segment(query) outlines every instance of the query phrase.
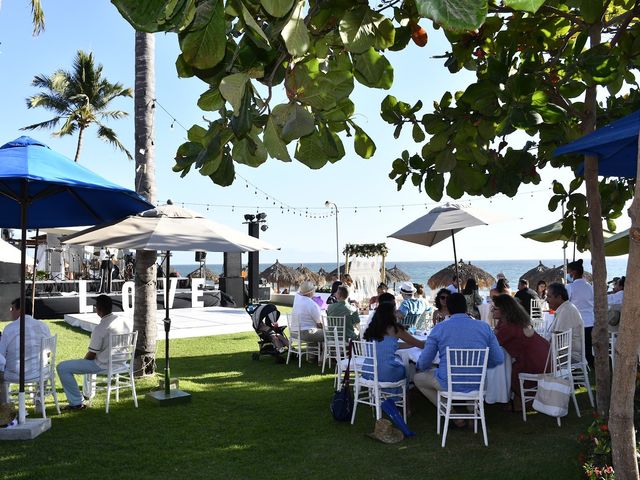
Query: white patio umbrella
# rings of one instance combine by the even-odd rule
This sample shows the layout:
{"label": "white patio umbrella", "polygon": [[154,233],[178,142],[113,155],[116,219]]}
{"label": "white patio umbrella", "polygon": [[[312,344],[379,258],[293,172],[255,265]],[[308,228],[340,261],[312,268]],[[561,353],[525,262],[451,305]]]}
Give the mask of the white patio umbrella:
{"label": "white patio umbrella", "polygon": [[182,393],[170,389],[169,358],[169,334],[171,321],[169,313],[168,286],[170,267],[170,251],[241,252],[278,249],[275,246],[226,226],[212,221],[193,211],[175,206],[169,200],[168,204],[147,210],[119,221],[97,226],[61,239],[64,244],[91,245],[158,251],[166,251],[167,264],[165,271],[166,301],[166,314],[164,322],[166,339],[165,346],[166,351],[165,378],[165,400]]}
{"label": "white patio umbrella", "polygon": [[448,203],[444,205],[434,208],[425,215],[412,222],[388,237],[428,246],[432,246],[447,238],[451,237],[453,244],[454,260],[456,275],[459,279],[457,255],[455,241],[455,234],[465,228],[480,225],[487,225],[504,219],[497,215],[470,207],[464,207],[460,205]]}

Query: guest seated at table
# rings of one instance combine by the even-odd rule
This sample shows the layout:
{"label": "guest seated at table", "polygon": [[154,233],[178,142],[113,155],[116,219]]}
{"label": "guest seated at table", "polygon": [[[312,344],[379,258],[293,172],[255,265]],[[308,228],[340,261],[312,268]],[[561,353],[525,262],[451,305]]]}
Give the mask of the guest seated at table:
{"label": "guest seated at table", "polygon": [[521,305],[510,295],[502,294],[493,299],[493,318],[498,321],[495,332],[499,343],[509,354],[513,359],[511,379],[511,387],[515,400],[512,406],[515,411],[521,410],[519,377],[518,373],[544,373],[550,346],[549,342],[534,331],[529,315]]}
{"label": "guest seated at table", "polygon": [[419,299],[424,299],[426,298],[424,289],[424,285],[415,283],[414,286],[416,290],[414,294],[414,298]]}
{"label": "guest seated at table", "polygon": [[624,295],[624,286],[626,277],[624,275],[618,279],[614,285],[613,289],[613,293],[607,294],[608,304],[611,305],[617,305],[623,303]]}
{"label": "guest seated at table", "polygon": [[435,309],[432,315],[432,325],[434,326],[439,323],[445,320],[449,317],[449,312],[447,306],[447,300],[451,293],[447,288],[443,288],[438,291],[435,300]]}
{"label": "guest seated at table", "polygon": [[334,281],[332,284],[330,295],[326,300],[326,304],[329,305],[335,303],[337,300],[336,295],[335,295],[338,288],[338,287],[342,285],[344,283],[341,281]]}
{"label": "guest seated at table", "polygon": [[354,329],[354,327],[360,323],[360,319],[357,308],[356,308],[346,303],[349,296],[349,290],[345,285],[337,287],[336,296],[337,302],[330,304],[327,309],[327,316],[345,317],[345,335],[346,339],[356,339],[358,336]]}
{"label": "guest seated at table", "polygon": [[379,302],[379,296],[387,292],[388,288],[388,286],[384,283],[380,283],[377,287],[377,295],[373,296],[369,299],[369,308],[372,309],[376,309]]}
{"label": "guest seated at table", "polygon": [[[379,304],[364,334],[364,341],[376,341],[376,353],[378,365],[378,376],[380,382],[393,382],[401,380],[406,377],[405,367],[401,359],[395,353],[400,348],[408,348],[413,347],[424,348],[424,342],[417,339],[404,330],[402,326],[397,323],[395,297],[389,293],[385,293],[379,296]],[[405,343],[399,343],[400,339]]]}
{"label": "guest seated at table", "polygon": [[508,284],[506,279],[502,278],[498,280],[495,286],[495,287],[490,290],[490,296],[493,298],[498,295],[502,294],[506,294],[511,295],[511,291]]}
{"label": "guest seated at table", "polygon": [[547,295],[547,299],[550,310],[554,310],[554,318],[552,323],[548,330],[550,338],[552,333],[565,331],[572,328],[572,360],[575,362],[581,362],[583,358],[583,346],[584,324],[580,312],[576,307],[569,299],[569,295],[565,286],[560,283],[553,283],[548,286]]}
{"label": "guest seated at table", "polygon": [[[475,320],[466,313],[467,304],[464,295],[458,293],[450,296],[447,300],[447,305],[451,316],[447,321],[439,323],[431,330],[417,364],[417,372],[414,378],[414,384],[435,406],[437,402],[437,391],[448,389],[447,376],[447,363],[446,348],[468,348],[472,349],[489,348],[488,369],[504,363],[504,354],[493,332],[487,323]],[[454,421],[456,426],[461,427],[467,423],[463,420]],[[434,360],[439,356],[440,360],[438,367],[432,368]],[[460,391],[471,391],[460,387]]]}
{"label": "guest seated at table", "polygon": [[547,285],[546,281],[542,280],[537,281],[536,289],[536,293],[537,293],[540,300],[546,301],[547,293]]}
{"label": "guest seated at table", "polygon": [[449,291],[451,293],[458,293],[458,277],[457,275],[453,275],[451,284],[446,287]]}
{"label": "guest seated at table", "polygon": [[426,311],[427,306],[426,303],[423,299],[414,298],[413,296],[417,290],[411,282],[403,282],[400,287],[400,292],[403,298],[402,302],[398,308],[399,315],[403,318],[410,314],[415,316],[416,318]]}
{"label": "guest seated at table", "polygon": [[[300,327],[301,340],[318,343],[324,341],[324,336],[322,331],[321,310],[317,303],[313,299],[316,287],[313,282],[305,281],[300,286],[294,298],[291,318],[298,320]],[[294,327],[290,326],[290,332]]]}
{"label": "guest seated at table", "polygon": [[465,297],[467,304],[467,313],[477,319],[480,319],[480,313],[478,309],[478,305],[482,304],[483,301],[478,292],[478,286],[476,280],[473,278],[469,278],[466,283],[464,288],[462,292]]}
{"label": "guest seated at table", "polygon": [[526,312],[531,312],[531,304],[532,300],[539,300],[538,294],[533,290],[529,288],[529,284],[528,280],[524,279],[520,279],[518,283],[518,290],[515,294],[515,298],[520,302]]}

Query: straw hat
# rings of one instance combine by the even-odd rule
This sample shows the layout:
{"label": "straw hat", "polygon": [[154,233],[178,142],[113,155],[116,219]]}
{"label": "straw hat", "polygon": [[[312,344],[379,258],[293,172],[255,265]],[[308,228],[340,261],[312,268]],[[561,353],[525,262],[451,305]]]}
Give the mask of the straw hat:
{"label": "straw hat", "polygon": [[397,443],[403,440],[404,436],[402,432],[396,428],[392,426],[392,423],[387,419],[382,418],[376,421],[375,427],[373,433],[367,435],[372,438],[380,441],[387,444],[392,444]]}
{"label": "straw hat", "polygon": [[415,293],[416,289],[414,285],[410,282],[403,282],[400,286],[400,292],[403,294],[407,295],[411,295]]}
{"label": "straw hat", "polygon": [[16,417],[16,411],[14,405],[11,403],[0,404],[0,427],[4,427],[10,424]]}
{"label": "straw hat", "polygon": [[298,292],[302,295],[309,295],[315,293],[316,287],[314,283],[310,281],[304,281],[300,286],[298,290]]}

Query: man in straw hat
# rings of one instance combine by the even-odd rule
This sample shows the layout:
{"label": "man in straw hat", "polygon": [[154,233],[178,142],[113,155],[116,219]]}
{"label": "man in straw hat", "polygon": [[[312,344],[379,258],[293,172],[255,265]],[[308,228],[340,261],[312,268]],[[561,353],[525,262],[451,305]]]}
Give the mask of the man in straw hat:
{"label": "man in straw hat", "polygon": [[[294,298],[292,313],[291,317],[293,322],[297,321],[300,328],[301,336],[302,340],[308,342],[319,343],[324,341],[324,336],[322,330],[321,310],[319,306],[313,299],[316,289],[315,283],[308,281],[304,281],[300,286],[297,293]],[[289,328],[293,331],[293,325]]]}
{"label": "man in straw hat", "polygon": [[403,298],[403,300],[399,306],[398,311],[403,318],[410,314],[417,316],[421,315],[426,309],[427,305],[422,299],[412,297],[416,291],[415,286],[410,282],[403,282],[400,287],[400,292]]}

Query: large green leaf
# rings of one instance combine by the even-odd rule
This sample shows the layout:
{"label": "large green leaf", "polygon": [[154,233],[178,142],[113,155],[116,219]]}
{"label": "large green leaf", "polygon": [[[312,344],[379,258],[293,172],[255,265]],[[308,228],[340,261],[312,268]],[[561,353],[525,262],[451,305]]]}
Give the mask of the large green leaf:
{"label": "large green leaf", "polygon": [[370,48],[362,54],[354,54],[355,77],[360,83],[369,87],[376,88],[388,89],[392,86],[393,80],[393,68],[387,59],[372,48]]}
{"label": "large green leaf", "polygon": [[279,18],[284,16],[290,11],[293,4],[293,0],[261,0],[260,3],[264,8],[271,16]]}
{"label": "large green leaf", "polygon": [[245,7],[244,3],[240,3],[242,11],[242,18],[244,19],[245,23],[252,33],[260,39],[256,44],[260,47],[266,49],[271,46],[268,38],[262,29],[255,20],[249,10]]}
{"label": "large green leaf", "polygon": [[236,73],[225,77],[224,77],[220,83],[220,92],[225,99],[231,104],[234,110],[234,115],[239,115],[243,97],[244,97],[246,84],[249,80],[249,76],[244,73]]}
{"label": "large green leaf", "polygon": [[165,0],[148,0],[144,1],[136,0],[111,0],[124,18],[137,30],[146,32],[171,31],[179,31],[191,22],[195,13],[195,0],[175,0],[168,2]]}
{"label": "large green leaf", "polygon": [[372,10],[365,4],[356,7],[345,14],[340,22],[339,26],[340,36],[347,50],[356,53],[362,53],[372,47],[376,49],[381,50],[391,47],[394,43],[395,35],[395,29],[392,22],[385,16]]}
{"label": "large green leaf", "polygon": [[352,124],[355,130],[354,147],[357,154],[361,157],[366,159],[370,158],[374,154],[376,150],[376,146],[372,139],[359,126]]}
{"label": "large green leaf", "polygon": [[197,103],[198,107],[205,111],[216,111],[220,109],[224,106],[224,100],[221,95],[220,91],[216,88],[210,88],[200,96]]}
{"label": "large green leaf", "polygon": [[436,156],[435,161],[436,170],[440,173],[444,173],[452,171],[456,166],[457,162],[456,158],[454,154],[451,150],[447,149],[442,151]]}
{"label": "large green leaf", "polygon": [[279,104],[273,110],[271,116],[275,124],[281,131],[281,137],[284,142],[288,143],[295,139],[308,135],[315,130],[315,120],[312,114],[303,107],[297,104]]}
{"label": "large green leaf", "polygon": [[263,143],[257,137],[249,136],[234,143],[232,154],[233,159],[235,162],[245,164],[252,167],[257,167],[264,163],[267,159],[268,155],[267,151]]}
{"label": "large green leaf", "polygon": [[427,17],[449,30],[456,31],[466,31],[478,29],[484,23],[488,10],[488,4],[487,0],[416,0],[416,4],[418,12],[421,16]]}
{"label": "large green leaf", "polygon": [[285,85],[289,91],[295,91],[297,100],[318,110],[332,110],[339,102],[348,97],[353,89],[353,78],[352,67],[349,55],[339,55],[323,65],[315,58],[309,58],[304,62],[296,65],[292,74],[287,77]]}
{"label": "large green leaf", "polygon": [[295,57],[301,57],[307,52],[310,42],[308,30],[304,22],[303,13],[305,5],[305,0],[300,0],[295,4],[290,17],[287,23],[282,30],[281,34],[286,46],[288,52]]}
{"label": "large green leaf", "polygon": [[222,156],[222,160],[219,167],[210,177],[215,184],[225,187],[231,185],[235,177],[235,169],[233,160],[231,156],[226,154]]}
{"label": "large green leaf", "polygon": [[225,57],[226,39],[224,13],[222,0],[213,0],[206,2],[202,2],[197,6],[196,15],[189,29],[179,34],[179,42],[185,62],[190,65],[202,70],[214,67]]}
{"label": "large green leaf", "polygon": [[278,133],[278,130],[272,117],[269,117],[264,131],[263,142],[270,156],[280,160],[290,162],[291,158],[284,142],[280,137]]}
{"label": "large green leaf", "polygon": [[327,163],[328,159],[326,152],[327,147],[325,137],[316,129],[312,134],[301,138],[298,143],[295,154],[295,158],[310,168],[315,169],[320,169]]}
{"label": "large green leaf", "polygon": [[[504,0],[505,6],[510,7],[517,10],[528,11],[526,12],[536,13],[539,8],[544,4],[546,0]],[[593,0],[586,0],[591,1]]]}
{"label": "large green leaf", "polygon": [[603,0],[581,0],[580,11],[585,21],[589,23],[595,23],[602,17],[604,9]]}

